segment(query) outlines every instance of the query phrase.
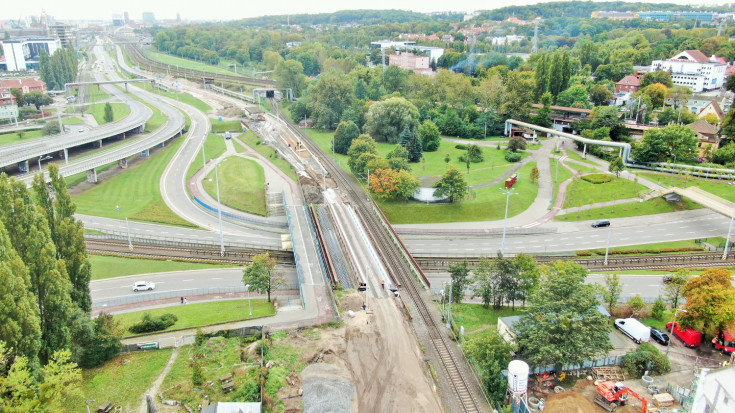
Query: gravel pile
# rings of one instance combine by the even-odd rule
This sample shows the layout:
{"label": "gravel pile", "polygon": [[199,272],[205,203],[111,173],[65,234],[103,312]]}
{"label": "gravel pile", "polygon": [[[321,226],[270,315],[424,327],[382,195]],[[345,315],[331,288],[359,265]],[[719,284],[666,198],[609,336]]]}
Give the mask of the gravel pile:
{"label": "gravel pile", "polygon": [[351,398],[355,395],[355,387],[346,377],[350,373],[332,364],[320,363],[307,366],[301,373],[303,390],[303,399],[304,413],[318,413],[327,412],[342,413],[340,412],[348,413],[353,411]]}

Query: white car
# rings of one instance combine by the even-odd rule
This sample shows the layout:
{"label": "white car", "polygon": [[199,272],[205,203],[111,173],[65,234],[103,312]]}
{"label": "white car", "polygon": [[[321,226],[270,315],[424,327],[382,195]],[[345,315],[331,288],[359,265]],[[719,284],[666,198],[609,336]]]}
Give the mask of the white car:
{"label": "white car", "polygon": [[135,282],[132,288],[134,292],[145,290],[154,290],[155,288],[155,283],[151,282],[143,281],[138,281],[140,282]]}

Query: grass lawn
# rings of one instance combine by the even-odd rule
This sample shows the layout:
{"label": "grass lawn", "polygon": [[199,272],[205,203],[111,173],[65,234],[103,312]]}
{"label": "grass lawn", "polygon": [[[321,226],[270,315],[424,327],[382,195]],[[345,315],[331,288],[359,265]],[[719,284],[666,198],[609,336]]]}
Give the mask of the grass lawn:
{"label": "grass lawn", "polygon": [[212,132],[217,133],[223,133],[227,131],[234,132],[242,132],[242,125],[240,121],[236,120],[226,120],[220,121],[216,119],[210,119],[212,127]]}
{"label": "grass lawn", "polygon": [[[220,156],[226,151],[226,147],[224,137],[213,133],[209,133],[204,143],[204,151],[207,162]],[[201,147],[200,147],[187,172],[187,183],[195,173],[201,169],[204,165],[201,154]]]}
{"label": "grass lawn", "polygon": [[62,119],[62,123],[72,125],[83,124],[84,122],[83,120],[77,117],[70,117]]}
{"label": "grass lawn", "polygon": [[[577,152],[572,150],[567,150],[567,153],[568,157],[574,160],[592,165],[596,165],[597,164],[589,159],[583,159],[581,155]],[[590,156],[588,153],[588,157]]]}
{"label": "grass lawn", "polygon": [[142,49],[144,54],[151,59],[166,64],[202,71],[213,73],[224,74],[238,76],[242,76],[241,74],[230,70],[225,66],[213,66],[193,60],[178,57],[163,53],[161,53],[148,49]]}
{"label": "grass lawn", "polygon": [[0,145],[3,145],[16,143],[23,142],[28,140],[42,137],[41,129],[37,129],[33,130],[28,130],[23,132],[22,139],[17,132],[7,133],[0,134]]}
{"label": "grass lawn", "polygon": [[110,256],[94,255],[89,255],[90,262],[92,267],[92,280],[96,280],[131,275],[149,273],[216,268],[229,268],[233,265],[221,265],[172,261],[151,260]]}
{"label": "grass lawn", "polygon": [[592,168],[594,167],[584,166],[588,164],[581,164],[574,162],[568,162],[567,165],[571,167],[573,169],[583,174],[598,173],[605,173],[598,169]]}
{"label": "grass lawn", "polygon": [[[67,188],[70,188],[77,184],[82,182],[86,180],[87,176],[86,172],[83,172],[65,177],[65,180]],[[98,173],[102,172],[108,169],[113,166],[117,166],[117,162],[112,162],[97,168],[96,169]]]}
{"label": "grass lawn", "polygon": [[119,356],[100,367],[83,371],[82,378],[81,395],[67,400],[62,404],[67,407],[66,411],[82,413],[86,412],[85,400],[96,400],[90,406],[91,410],[96,411],[97,407],[108,401],[123,407],[123,411],[135,411],[141,403],[141,397],[163,370],[171,354],[171,349],[139,352]]}
{"label": "grass lawn", "polygon": [[251,131],[249,130],[237,137],[240,140],[262,155],[266,157],[278,168],[294,180],[298,182],[298,177],[292,166],[285,160],[279,157],[274,149],[267,145],[261,143],[260,138]]}
{"label": "grass lawn", "polygon": [[[221,202],[225,205],[240,210],[264,216],[267,214],[265,195],[265,180],[263,167],[255,161],[238,157],[230,157],[220,163],[219,169]],[[215,171],[211,171],[204,180],[203,185],[209,195],[216,199],[217,195]]]}
{"label": "grass lawn", "polygon": [[[159,183],[161,175],[168,164],[186,137],[174,140],[166,147],[136,166],[97,185],[93,188],[79,195],[74,197],[78,213],[111,218],[122,218],[127,217],[131,220],[189,227],[193,225],[174,214],[166,205],[161,196]],[[120,206],[120,211],[116,212],[116,206]]]}
{"label": "grass lawn", "polygon": [[100,87],[98,86],[90,86],[89,91],[90,96],[89,97],[89,101],[93,103],[94,102],[104,101],[110,97],[108,93]]}
{"label": "grass lawn", "polygon": [[709,180],[701,178],[696,178],[664,173],[638,172],[637,174],[642,177],[665,186],[674,186],[683,188],[695,186],[729,201],[735,202],[735,187],[726,181],[713,179]]}
{"label": "grass lawn", "polygon": [[657,198],[643,202],[633,202],[597,208],[566,214],[556,216],[555,219],[562,221],[574,221],[598,219],[605,218],[609,219],[658,214],[672,212],[702,208],[703,207],[685,198],[682,201],[681,205],[676,203],[670,203],[661,198]]}
{"label": "grass lawn", "polygon": [[598,184],[594,184],[581,179],[575,179],[567,188],[567,196],[564,203],[563,208],[576,207],[589,204],[636,197],[647,188],[642,185],[622,178],[613,177],[612,181]]}
{"label": "grass lawn", "polygon": [[[480,304],[474,304],[466,303],[458,304],[452,303],[452,315],[453,321],[456,326],[464,326],[466,335],[470,336],[488,328],[496,326],[499,317],[503,317],[523,314],[522,308],[518,307],[514,310],[510,307],[504,307],[498,310],[493,309],[492,306],[486,309]],[[441,302],[438,306],[439,312],[441,312]]]}
{"label": "grass lawn", "polygon": [[162,308],[157,308],[145,311],[134,312],[115,315],[114,318],[120,322],[120,326],[127,334],[130,326],[140,321],[144,313],[150,313],[153,317],[168,313],[175,314],[178,318],[177,322],[166,330],[196,327],[215,323],[228,322],[276,314],[272,304],[263,299],[252,299],[252,316],[249,315],[249,300],[232,300],[191,304]]}
{"label": "grass lawn", "polygon": [[[654,243],[635,245],[615,247],[611,247],[609,251],[631,251],[647,249],[657,249],[680,248],[701,248],[704,250],[701,246],[696,244],[695,240],[672,241],[666,242]],[[606,249],[602,248],[593,250],[597,255],[604,255]],[[683,252],[672,252],[679,254]],[[717,241],[713,239],[712,241],[716,243]],[[697,252],[696,250],[691,252]]]}
{"label": "grass lawn", "polygon": [[234,146],[237,153],[244,153],[248,151],[248,149],[237,140],[233,140],[233,146]]}
{"label": "grass lawn", "polygon": [[[663,316],[661,320],[656,319],[652,317],[647,317],[642,320],[643,324],[656,328],[663,331],[666,331],[666,323],[671,321],[673,318],[673,313],[670,311],[665,311]],[[669,333],[670,338],[674,338],[670,335]]]}
{"label": "grass lawn", "polygon": [[[505,211],[506,195],[500,190],[502,183],[498,185],[479,189],[471,190],[471,196],[462,202],[450,204],[429,204],[414,202],[396,202],[382,201],[378,202],[381,209],[392,224],[448,222],[467,222],[503,219]],[[510,198],[508,216],[511,217],[519,214],[527,209],[535,199],[538,191],[538,185],[530,181],[529,174],[536,162],[529,162],[518,171],[518,180],[514,186],[516,194]]]}
{"label": "grass lawn", "polygon": [[[269,352],[266,359],[276,361],[276,365],[270,370],[263,391],[270,396],[272,400],[276,401],[276,408],[283,404],[278,396],[278,390],[286,385],[285,378],[293,372],[300,373],[306,366],[300,360],[303,354],[303,350],[301,348],[284,343],[285,331],[277,331],[272,334],[273,343],[269,348]],[[319,334],[319,329],[312,329],[310,330],[304,330],[303,335],[308,336],[314,333]]]}
{"label": "grass lawn", "polygon": [[[115,102],[117,103],[110,103],[113,111],[113,122],[118,121],[124,118],[130,114],[131,110],[125,103]],[[107,123],[104,119],[104,111],[105,103],[97,103],[89,106],[89,109],[84,113],[92,114],[99,125],[102,125]]]}
{"label": "grass lawn", "polygon": [[188,104],[205,113],[211,110],[210,106],[204,102],[187,93],[166,92],[153,87],[150,83],[139,83],[135,85],[140,88],[169,98],[178,100],[184,103]]}
{"label": "grass lawn", "polygon": [[[562,165],[555,157],[550,160],[551,173],[554,178],[553,182],[552,203],[550,205],[550,209],[555,204],[557,197],[560,184],[573,176],[573,173]],[[539,171],[541,175],[545,172]]]}

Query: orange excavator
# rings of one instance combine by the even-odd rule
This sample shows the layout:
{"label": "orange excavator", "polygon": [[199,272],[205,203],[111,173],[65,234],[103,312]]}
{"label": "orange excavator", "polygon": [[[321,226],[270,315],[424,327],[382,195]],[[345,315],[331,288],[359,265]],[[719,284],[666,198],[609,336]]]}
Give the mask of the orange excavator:
{"label": "orange excavator", "polygon": [[611,381],[601,382],[597,387],[597,392],[594,401],[605,409],[610,412],[614,412],[618,407],[626,404],[629,394],[642,402],[642,413],[646,413],[648,402],[646,398],[641,396],[621,383],[615,383]]}

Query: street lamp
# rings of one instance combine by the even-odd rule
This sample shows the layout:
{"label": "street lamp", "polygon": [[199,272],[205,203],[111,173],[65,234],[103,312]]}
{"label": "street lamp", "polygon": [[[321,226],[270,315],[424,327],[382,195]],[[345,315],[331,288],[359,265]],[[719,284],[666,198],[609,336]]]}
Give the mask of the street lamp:
{"label": "street lamp", "polygon": [[39,172],[43,170],[42,169],[41,162],[45,160],[48,160],[54,158],[51,156],[40,156],[38,160]]}
{"label": "street lamp", "polygon": [[506,196],[506,205],[504,223],[502,240],[501,247],[501,255],[504,255],[504,248],[506,236],[507,226],[508,209],[509,205],[509,200],[510,196],[516,194],[512,188],[501,188],[501,192],[505,192]]}
{"label": "street lamp", "polygon": [[609,226],[608,229],[606,249],[604,263],[605,266],[609,265],[608,264],[609,249],[610,243],[611,230],[611,226]]}
{"label": "street lamp", "polygon": [[220,192],[218,178],[218,166],[220,162],[215,165],[215,175],[217,195],[218,209],[219,233],[220,231],[220,255],[224,258],[225,251],[223,238],[222,221],[222,215],[220,197]]}
{"label": "street lamp", "polygon": [[453,291],[452,280],[450,277],[449,287],[450,286],[448,294],[449,296],[449,301],[447,319],[447,328],[451,330],[451,311],[452,295]]}
{"label": "street lamp", "polygon": [[725,260],[727,259],[729,248],[731,235],[733,227],[733,221],[735,221],[735,209],[734,207],[733,213],[729,227],[728,233],[722,259]]}
{"label": "street lamp", "polygon": [[[689,311],[679,308],[675,310],[675,311],[672,324],[671,325],[670,333],[671,333],[673,337],[673,330],[676,328],[676,318],[679,311],[686,313]],[[672,337],[670,337],[669,342],[667,346],[666,355],[668,355],[670,347],[671,339]]]}
{"label": "street lamp", "polygon": [[250,284],[246,284],[245,286],[246,290],[248,293],[249,314],[251,317],[252,315],[252,311],[250,295]]}

